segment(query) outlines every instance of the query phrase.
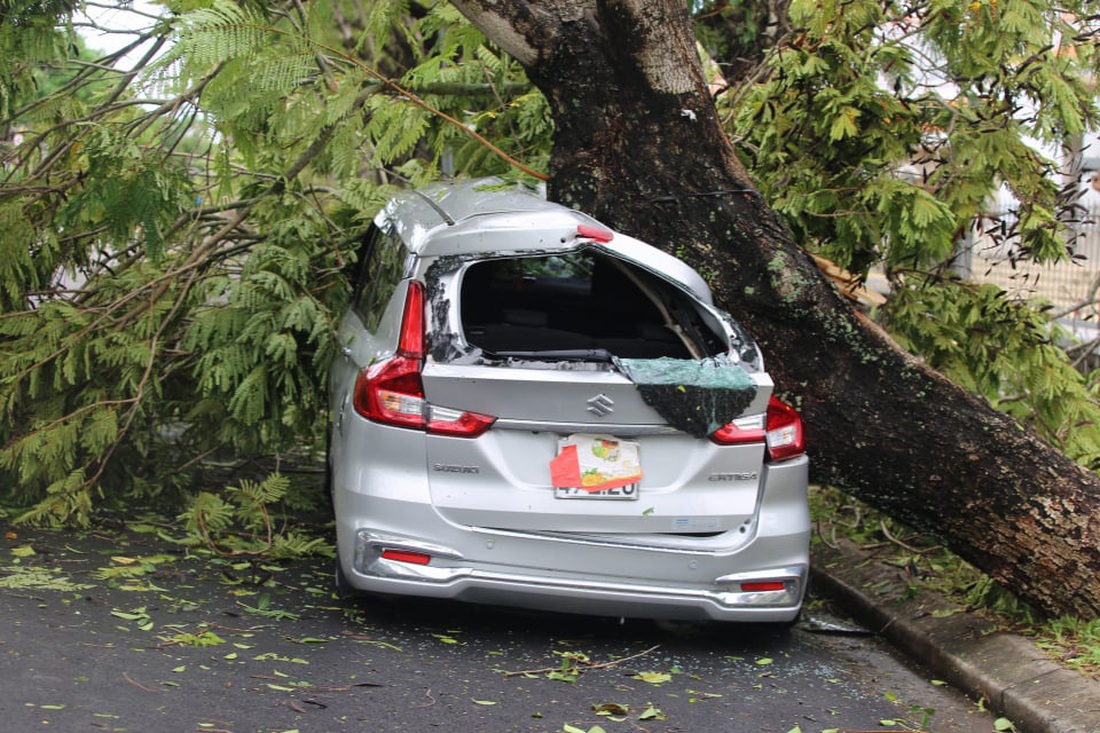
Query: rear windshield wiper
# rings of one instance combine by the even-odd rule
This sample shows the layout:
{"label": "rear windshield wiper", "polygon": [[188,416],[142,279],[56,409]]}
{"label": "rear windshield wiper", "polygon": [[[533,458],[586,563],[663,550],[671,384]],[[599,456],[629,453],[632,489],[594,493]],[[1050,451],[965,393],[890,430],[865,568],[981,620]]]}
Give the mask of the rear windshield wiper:
{"label": "rear windshield wiper", "polygon": [[561,361],[574,361],[612,363],[614,357],[608,350],[600,348],[592,349],[535,350],[531,351],[504,351],[484,352],[500,358],[510,358],[548,361],[552,360]]}

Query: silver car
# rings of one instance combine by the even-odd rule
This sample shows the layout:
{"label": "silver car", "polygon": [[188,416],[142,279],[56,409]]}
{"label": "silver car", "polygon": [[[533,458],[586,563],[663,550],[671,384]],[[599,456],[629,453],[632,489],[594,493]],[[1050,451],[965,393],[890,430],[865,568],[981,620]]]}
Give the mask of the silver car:
{"label": "silver car", "polygon": [[341,352],[331,371],[329,464],[337,530],[337,585],[341,591],[430,597],[606,616],[788,623],[799,614],[806,586],[810,524],[806,499],[808,468],[798,412],[772,396],[773,385],[754,343],[713,301],[701,276],[676,258],[517,185],[494,180],[439,184],[397,196],[378,216],[361,250],[353,300],[339,330]]}

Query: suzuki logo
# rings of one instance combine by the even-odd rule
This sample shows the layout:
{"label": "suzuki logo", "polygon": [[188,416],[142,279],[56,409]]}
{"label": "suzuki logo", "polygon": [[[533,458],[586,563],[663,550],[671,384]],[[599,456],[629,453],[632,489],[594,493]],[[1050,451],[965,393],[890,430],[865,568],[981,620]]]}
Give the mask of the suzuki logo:
{"label": "suzuki logo", "polygon": [[614,400],[602,393],[587,400],[587,411],[599,417],[605,417],[613,412]]}

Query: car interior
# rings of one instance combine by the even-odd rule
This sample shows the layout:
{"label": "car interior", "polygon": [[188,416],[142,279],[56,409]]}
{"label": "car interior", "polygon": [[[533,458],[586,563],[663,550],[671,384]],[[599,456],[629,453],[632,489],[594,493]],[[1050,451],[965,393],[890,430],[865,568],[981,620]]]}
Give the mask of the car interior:
{"label": "car interior", "polygon": [[461,282],[461,316],[466,342],[491,355],[518,357],[539,355],[569,358],[568,354],[601,353],[623,358],[703,358],[727,351],[726,340],[707,325],[688,296],[649,272],[602,253],[585,251],[564,256],[502,258],[476,262],[467,267]]}

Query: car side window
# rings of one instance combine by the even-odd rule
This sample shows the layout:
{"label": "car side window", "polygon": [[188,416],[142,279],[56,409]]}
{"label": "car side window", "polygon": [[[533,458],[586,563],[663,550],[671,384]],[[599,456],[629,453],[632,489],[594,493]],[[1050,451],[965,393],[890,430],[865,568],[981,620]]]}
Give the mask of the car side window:
{"label": "car side window", "polygon": [[380,322],[385,308],[403,275],[406,256],[406,250],[400,239],[394,232],[372,227],[360,250],[360,268],[358,282],[354,297],[355,309],[362,319],[368,331],[375,332]]}

